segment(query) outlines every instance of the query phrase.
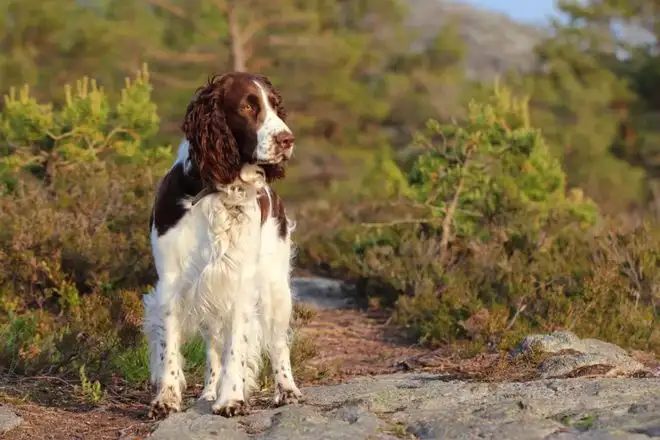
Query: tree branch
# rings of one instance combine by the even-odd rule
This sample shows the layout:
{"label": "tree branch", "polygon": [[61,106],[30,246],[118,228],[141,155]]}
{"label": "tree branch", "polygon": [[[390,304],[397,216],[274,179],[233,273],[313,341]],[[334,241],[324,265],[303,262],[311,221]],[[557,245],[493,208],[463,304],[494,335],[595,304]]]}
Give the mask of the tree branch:
{"label": "tree branch", "polygon": [[453,198],[447,210],[442,223],[442,238],[440,244],[440,259],[444,262],[447,257],[447,251],[452,232],[452,227],[458,204],[464,186],[465,178],[465,171],[470,162],[472,152],[474,151],[475,146],[473,144],[468,147],[465,160],[461,168],[461,175]]}
{"label": "tree branch", "polygon": [[259,20],[253,19],[242,29],[239,36],[239,40],[240,44],[244,47],[249,44],[257,32],[258,32],[265,28],[266,24],[265,22]]}
{"label": "tree branch", "polygon": [[418,218],[414,219],[398,219],[387,222],[364,222],[359,225],[369,228],[385,227],[389,227],[399,225],[416,224],[433,223],[437,222],[437,218]]}
{"label": "tree branch", "polygon": [[247,61],[243,43],[243,38],[241,35],[241,29],[235,6],[231,3],[229,3],[227,11],[227,16],[229,28],[232,60],[234,71],[247,71]]}
{"label": "tree branch", "polygon": [[[186,22],[191,24],[202,34],[208,38],[218,38],[218,34],[215,32],[210,32],[206,30],[200,29],[192,19],[185,11],[184,9],[176,5],[169,3],[165,0],[145,0],[150,4],[165,11],[178,18]],[[218,7],[219,10],[223,8]]]}
{"label": "tree branch", "polygon": [[195,81],[184,80],[170,75],[163,74],[153,70],[150,71],[150,76],[153,80],[167,86],[172,87],[184,89],[189,89],[194,90],[199,84]]}

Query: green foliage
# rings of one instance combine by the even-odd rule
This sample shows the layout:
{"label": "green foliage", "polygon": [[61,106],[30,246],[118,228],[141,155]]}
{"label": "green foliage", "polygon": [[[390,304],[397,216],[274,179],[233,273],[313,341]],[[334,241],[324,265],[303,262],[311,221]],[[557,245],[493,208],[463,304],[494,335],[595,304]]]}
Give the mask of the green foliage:
{"label": "green foliage", "polygon": [[134,164],[146,164],[153,159],[170,159],[169,149],[162,147],[154,147],[150,142],[158,131],[159,119],[155,106],[151,99],[151,87],[146,67],[136,75],[135,81],[126,80],[126,86],[121,92],[121,97],[115,104],[111,104],[103,89],[98,87],[95,81],[87,78],[77,81],[75,89],[69,86],[65,87],[65,100],[61,107],[54,108],[52,104],[41,104],[32,96],[28,85],[17,91],[13,87],[5,98],[5,105],[0,116],[0,141],[8,147],[0,158],[0,168],[6,172],[28,171],[50,183],[55,178],[55,174],[82,165],[97,167],[103,163],[129,161]]}
{"label": "green foliage", "polygon": [[527,225],[537,231],[543,229],[550,216],[576,215],[570,220],[589,227],[596,219],[596,206],[589,201],[574,200],[566,196],[565,175],[558,160],[549,153],[538,131],[529,127],[526,103],[510,96],[508,91],[496,87],[492,102],[485,105],[471,103],[467,119],[463,124],[443,126],[434,121],[429,122],[426,135],[418,137],[417,142],[430,152],[421,155],[411,171],[410,180],[417,201],[431,207],[434,217],[441,218],[450,215],[455,235],[464,238],[485,238],[490,235],[490,225],[501,225],[506,234],[514,234],[521,228],[517,218],[523,218]]}
{"label": "green foliage", "polygon": [[79,368],[80,384],[80,391],[84,399],[94,404],[98,404],[103,398],[104,394],[99,381],[90,382],[85,372],[85,366],[83,365]]}
{"label": "green foliage", "polygon": [[393,158],[390,150],[384,147],[374,155],[373,163],[369,169],[364,173],[363,184],[363,188],[365,192],[372,192],[374,197],[387,198],[402,194],[409,194],[409,187],[406,175],[401,169]]}
{"label": "green foliage", "polygon": [[604,213],[612,214],[621,212],[642,199],[644,187],[643,174],[615,158],[609,151],[608,147],[615,136],[619,116],[612,106],[615,102],[635,100],[628,81],[613,68],[613,56],[617,47],[604,21],[592,10],[586,11],[576,2],[562,2],[558,7],[570,18],[565,22],[552,22],[552,35],[544,39],[535,50],[541,67],[530,75],[521,75],[511,82],[529,94],[531,122],[541,129],[554,155],[559,158],[566,172],[568,187],[578,187],[599,204]]}
{"label": "green foliage", "polygon": [[[658,234],[647,224],[626,233],[608,221],[603,223],[596,205],[577,190],[566,190],[566,178],[557,160],[550,154],[539,132],[529,126],[525,101],[514,98],[506,89],[497,87],[487,103],[473,103],[465,121],[451,126],[430,122],[428,131],[416,141],[425,147],[411,170],[407,197],[387,200],[384,209],[377,211],[372,203],[363,200],[364,209],[353,208],[341,219],[305,238],[303,259],[308,265],[327,260],[330,269],[356,280],[360,291],[382,307],[394,306],[394,319],[420,341],[430,343],[467,343],[474,349],[481,349],[486,343],[508,348],[528,332],[567,328],[586,336],[603,338],[629,347],[659,350],[660,333],[656,328],[656,309],[659,299],[652,286],[660,273],[655,265]],[[326,222],[333,207],[317,209]],[[351,223],[336,231],[345,220]]]}

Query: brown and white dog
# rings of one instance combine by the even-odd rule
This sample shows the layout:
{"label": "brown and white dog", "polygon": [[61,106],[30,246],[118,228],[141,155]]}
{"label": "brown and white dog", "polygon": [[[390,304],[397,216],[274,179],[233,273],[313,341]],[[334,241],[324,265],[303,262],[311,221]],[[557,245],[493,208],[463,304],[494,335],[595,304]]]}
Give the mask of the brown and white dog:
{"label": "brown and white dog", "polygon": [[268,352],[273,368],[275,385],[274,404],[294,403],[302,397],[292,375],[288,337],[292,306],[290,279],[292,222],[287,218],[282,202],[268,184],[284,176],[285,166],[293,151],[294,136],[285,121],[286,116],[280,95],[266,77],[250,73],[235,72],[212,78],[205,87],[199,89],[187,109],[182,128],[185,136],[173,166],[161,181],[155,200],[150,223],[151,244],[159,280],[154,290],[144,297],[145,315],[143,328],[148,340],[151,382],[158,388],[149,413],[158,419],[180,409],[185,383],[181,345],[194,331],[199,330],[205,339],[207,360],[205,387],[200,398],[214,402],[212,412],[229,417],[246,412],[247,397],[254,388],[263,350]]}

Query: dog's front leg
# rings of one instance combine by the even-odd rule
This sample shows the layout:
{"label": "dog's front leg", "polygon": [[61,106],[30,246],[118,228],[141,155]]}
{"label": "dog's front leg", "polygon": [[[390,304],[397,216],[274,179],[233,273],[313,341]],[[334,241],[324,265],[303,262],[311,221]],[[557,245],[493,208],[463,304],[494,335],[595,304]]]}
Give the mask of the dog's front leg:
{"label": "dog's front leg", "polygon": [[232,297],[232,304],[229,321],[229,327],[225,333],[222,361],[222,373],[217,400],[212,407],[213,413],[222,415],[226,417],[230,417],[247,413],[246,388],[247,371],[250,353],[255,348],[250,345],[254,344],[250,320],[255,314],[256,287],[254,283],[254,271],[244,271],[235,291],[226,293]]}
{"label": "dog's front leg", "polygon": [[186,389],[186,383],[183,371],[183,360],[180,352],[181,336],[181,322],[176,301],[175,291],[170,284],[160,281],[153,292],[144,297],[145,314],[144,327],[148,343],[150,364],[149,368],[152,383],[157,386],[157,394],[151,404],[149,417],[159,419],[166,417],[171,412],[181,411],[182,392]]}

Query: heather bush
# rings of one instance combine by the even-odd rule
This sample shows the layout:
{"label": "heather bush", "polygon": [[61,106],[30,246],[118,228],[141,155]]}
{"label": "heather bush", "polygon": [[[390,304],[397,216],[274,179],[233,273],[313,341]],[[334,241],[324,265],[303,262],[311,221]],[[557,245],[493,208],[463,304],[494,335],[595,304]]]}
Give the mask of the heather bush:
{"label": "heather bush", "polygon": [[324,219],[324,227],[306,230],[301,224],[302,258],[303,263],[354,279],[360,293],[376,307],[393,307],[394,320],[420,341],[431,343],[467,343],[475,349],[485,346],[508,347],[529,331],[572,330],[583,336],[598,337],[631,347],[659,350],[660,334],[656,324],[658,297],[656,283],[660,272],[657,267],[658,234],[648,222],[626,230],[600,215],[596,205],[575,189],[568,189],[560,164],[549,152],[539,131],[529,126],[525,101],[513,97],[507,90],[496,87],[490,102],[471,104],[466,120],[446,126],[431,120],[426,131],[417,137],[415,147],[420,153],[408,171],[407,184],[385,201],[370,196],[341,211],[331,204],[308,209],[307,223],[318,225],[309,218]]}

